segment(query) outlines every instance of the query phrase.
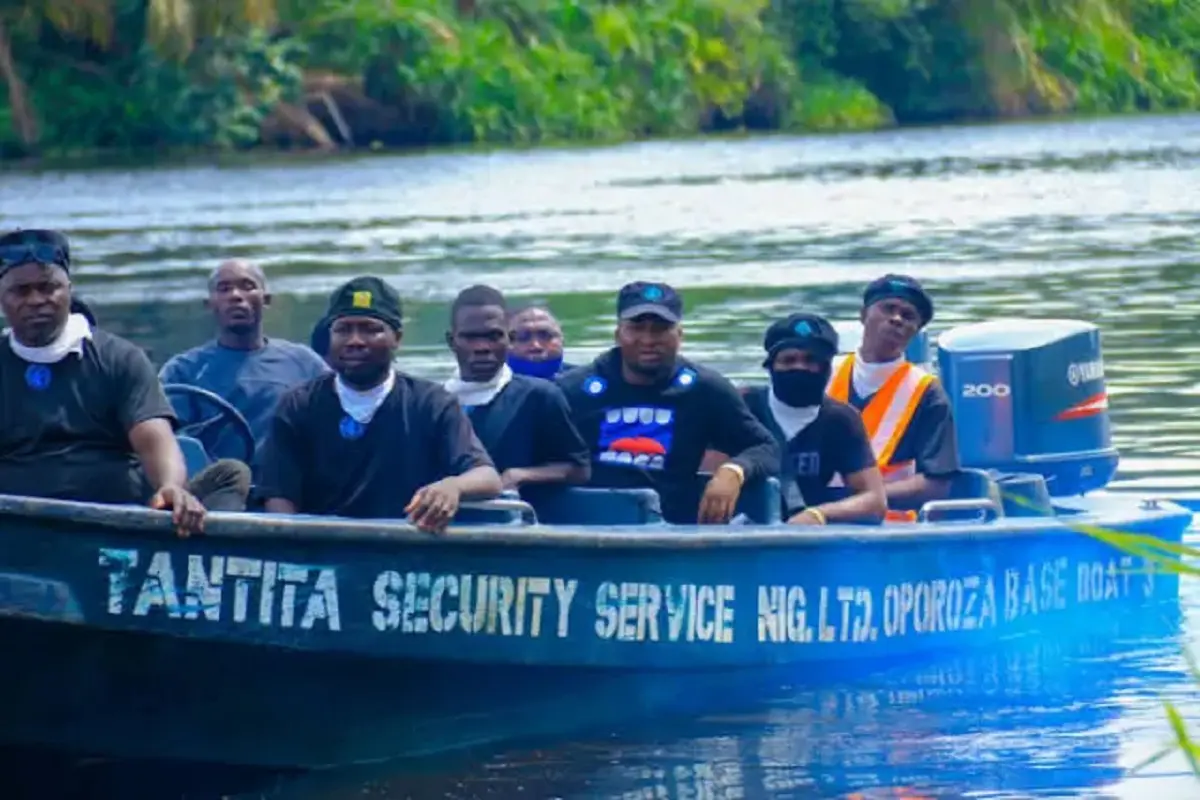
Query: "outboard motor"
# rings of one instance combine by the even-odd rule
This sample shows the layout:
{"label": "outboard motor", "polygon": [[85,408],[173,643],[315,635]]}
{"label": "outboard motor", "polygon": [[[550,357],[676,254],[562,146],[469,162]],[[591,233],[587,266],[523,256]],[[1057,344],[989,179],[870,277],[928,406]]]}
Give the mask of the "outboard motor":
{"label": "outboard motor", "polygon": [[1112,443],[1099,328],[1083,321],[1010,319],[958,326],[939,335],[938,343],[940,379],[951,400],[962,465],[979,469],[1042,474],[1052,496],[1078,495],[1105,486],[1116,472],[1120,455]]}
{"label": "outboard motor", "polygon": [[[855,352],[861,343],[863,333],[862,324],[859,320],[848,320],[831,322],[839,336],[839,354],[851,353]],[[919,331],[910,342],[905,353],[905,357],[909,362],[926,368],[930,368],[930,345],[927,327]]]}

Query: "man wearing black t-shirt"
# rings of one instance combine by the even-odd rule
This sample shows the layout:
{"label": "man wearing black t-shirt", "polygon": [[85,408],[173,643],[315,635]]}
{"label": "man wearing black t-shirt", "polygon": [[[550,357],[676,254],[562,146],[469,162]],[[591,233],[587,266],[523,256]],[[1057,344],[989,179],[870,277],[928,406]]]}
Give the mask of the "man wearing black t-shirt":
{"label": "man wearing black t-shirt", "polygon": [[[617,346],[592,362],[557,378],[572,409],[572,417],[594,456],[591,485],[624,488],[649,487],[659,491],[664,519],[675,524],[725,523],[731,518],[744,482],[777,474],[780,454],[773,437],[754,417],[733,385],[718,373],[680,357],[682,300],[667,284],[637,282],[621,288],[618,298]],[[710,446],[731,454],[700,493],[697,473],[705,452]]]}
{"label": "man wearing black t-shirt", "polygon": [[[860,415],[848,405],[824,395],[831,371],[831,361],[838,348],[838,335],[828,321],[818,315],[794,314],[769,326],[764,338],[766,358],[763,364],[770,374],[770,386],[748,390],[745,401],[757,418],[771,430],[783,448],[782,474],[785,519],[792,524],[824,524],[828,522],[882,522],[888,506],[883,482]],[[849,495],[828,486],[835,474],[849,488]]]}
{"label": "man wearing black t-shirt", "polygon": [[456,373],[443,385],[467,412],[479,438],[495,463],[505,489],[527,489],[536,494],[538,487],[586,483],[590,475],[590,451],[571,421],[570,411],[561,390],[550,381],[515,373],[506,361],[509,343],[506,302],[501,292],[489,286],[476,285],[461,292],[451,307],[451,326],[445,337],[457,361]]}
{"label": "man wearing black t-shirt", "polygon": [[394,289],[377,277],[359,277],[335,290],[325,317],[329,322],[329,360],[335,372],[293,388],[280,399],[264,449],[262,490],[268,512],[317,514],[380,519],[409,517],[415,526],[428,531],[442,531],[459,509],[460,497],[493,497],[502,490],[499,476],[456,399],[436,383],[398,373],[392,363],[401,338],[402,320],[400,301]]}
{"label": "man wearing black t-shirt", "polygon": [[11,328],[0,340],[0,493],[112,504],[144,504],[171,511],[181,536],[202,530],[206,510],[243,511],[250,482],[249,468],[237,461],[222,458],[188,481],[185,462],[172,428],[177,419],[146,354],[134,344],[94,327],[71,297],[69,241],[61,233],[29,229],[0,236],[0,306]]}

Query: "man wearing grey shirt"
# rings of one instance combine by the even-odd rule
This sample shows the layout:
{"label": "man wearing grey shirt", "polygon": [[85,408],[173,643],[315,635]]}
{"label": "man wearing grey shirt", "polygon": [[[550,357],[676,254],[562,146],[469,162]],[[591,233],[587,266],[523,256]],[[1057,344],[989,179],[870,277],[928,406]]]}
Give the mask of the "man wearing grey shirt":
{"label": "man wearing grey shirt", "polygon": [[[266,436],[278,400],[289,389],[328,372],[325,361],[305,345],[265,336],[263,332],[263,312],[271,299],[262,270],[254,264],[238,259],[220,264],[209,277],[209,294],[205,304],[214,315],[218,331],[215,339],[171,358],[160,370],[159,377],[163,384],[176,383],[200,387],[221,396],[243,414],[254,433],[259,449]],[[218,456],[239,455],[237,434],[227,426],[218,433],[215,441],[204,443],[209,452]],[[200,400],[179,409],[182,425],[200,421],[216,410],[204,409]],[[257,454],[252,465],[257,474]]]}

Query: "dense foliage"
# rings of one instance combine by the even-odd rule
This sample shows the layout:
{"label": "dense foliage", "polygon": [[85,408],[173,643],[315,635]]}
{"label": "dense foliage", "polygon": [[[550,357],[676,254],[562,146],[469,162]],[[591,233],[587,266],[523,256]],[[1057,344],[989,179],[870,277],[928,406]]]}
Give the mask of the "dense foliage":
{"label": "dense foliage", "polygon": [[263,143],[329,147],[477,141],[532,142],[665,135],[738,128],[819,130],[865,128],[889,124],[1064,112],[1117,112],[1200,108],[1200,0],[10,0],[0,0],[0,153],[158,147],[243,147]]}

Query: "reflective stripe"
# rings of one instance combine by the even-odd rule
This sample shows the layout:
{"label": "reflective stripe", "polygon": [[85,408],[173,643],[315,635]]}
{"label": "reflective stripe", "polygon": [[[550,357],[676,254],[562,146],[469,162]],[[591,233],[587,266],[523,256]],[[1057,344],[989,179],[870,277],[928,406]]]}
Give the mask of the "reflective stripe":
{"label": "reflective stripe", "polygon": [[[894,482],[916,475],[915,461],[892,463],[892,456],[912,421],[921,399],[934,378],[920,368],[905,361],[889,377],[863,408],[861,415],[873,451],[885,482]],[[830,397],[846,404],[849,400],[855,354],[849,354],[835,359],[833,376],[827,391]],[[843,486],[841,478],[836,474],[829,486]]]}

